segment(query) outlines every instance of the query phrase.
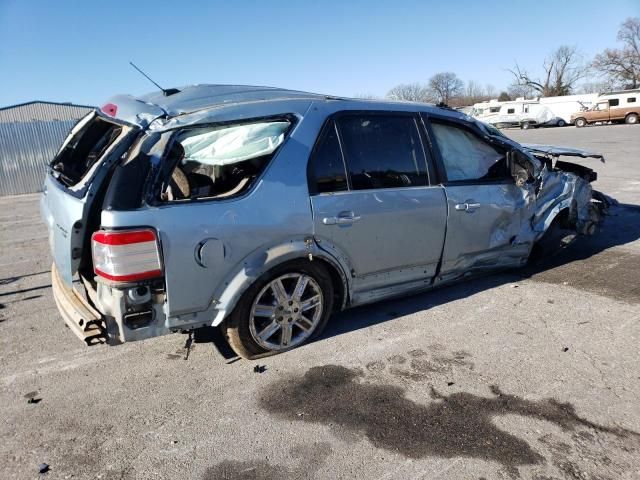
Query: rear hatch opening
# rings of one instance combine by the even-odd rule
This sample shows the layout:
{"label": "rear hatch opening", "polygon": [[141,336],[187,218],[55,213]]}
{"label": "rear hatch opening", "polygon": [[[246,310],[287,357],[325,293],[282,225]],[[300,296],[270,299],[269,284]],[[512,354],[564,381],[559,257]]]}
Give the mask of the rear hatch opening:
{"label": "rear hatch opening", "polygon": [[123,126],[109,122],[91,114],[94,118],[83,124],[81,129],[65,143],[56,157],[51,163],[52,175],[63,185],[73,191],[79,191],[90,180],[107,148],[113,144],[122,133]]}
{"label": "rear hatch opening", "polygon": [[92,270],[90,248],[90,235],[99,227],[101,210],[106,188],[110,181],[113,168],[133,143],[140,129],[136,127],[105,118],[97,112],[92,112],[80,121],[72,130],[54,159],[46,176],[41,203],[42,214],[49,231],[50,246],[60,277],[68,287],[72,287],[72,281],[77,272],[81,272],[92,279]]}

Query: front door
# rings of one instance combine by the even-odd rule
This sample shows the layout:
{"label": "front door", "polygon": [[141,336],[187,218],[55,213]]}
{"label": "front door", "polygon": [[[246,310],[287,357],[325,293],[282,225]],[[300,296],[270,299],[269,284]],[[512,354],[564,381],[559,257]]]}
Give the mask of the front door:
{"label": "front door", "polygon": [[309,163],[309,182],[316,240],[322,248],[347,260],[354,287],[353,303],[369,300],[373,290],[403,284],[408,289],[428,285],[435,274],[442,250],[446,224],[446,200],[442,186],[430,186],[426,155],[416,116],[412,114],[368,113],[340,114],[326,125]]}
{"label": "front door", "polygon": [[448,214],[447,232],[438,281],[446,281],[481,271],[520,265],[527,259],[531,246],[530,239],[521,239],[519,235],[522,227],[533,208],[533,199],[525,190],[517,186],[507,167],[506,159],[507,147],[487,141],[472,124],[430,117],[429,128],[438,159],[447,198]]}
{"label": "front door", "polygon": [[597,122],[602,121],[606,122],[610,120],[609,113],[609,102],[601,102],[597,103],[593,110],[589,114],[589,122]]}

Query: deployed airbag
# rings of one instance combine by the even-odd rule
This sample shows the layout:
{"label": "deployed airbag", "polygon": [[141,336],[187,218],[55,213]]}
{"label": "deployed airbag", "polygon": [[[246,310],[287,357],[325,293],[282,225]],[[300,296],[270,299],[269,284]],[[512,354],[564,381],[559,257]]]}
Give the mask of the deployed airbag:
{"label": "deployed airbag", "polygon": [[197,161],[202,164],[217,166],[228,165],[273,153],[283,142],[290,123],[286,121],[273,121],[240,125],[226,126],[186,132],[178,139],[184,149],[184,161]]}

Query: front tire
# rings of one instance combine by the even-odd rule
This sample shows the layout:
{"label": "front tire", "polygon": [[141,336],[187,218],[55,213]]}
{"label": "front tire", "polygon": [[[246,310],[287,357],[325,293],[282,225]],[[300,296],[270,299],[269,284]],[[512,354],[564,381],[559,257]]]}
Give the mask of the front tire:
{"label": "front tire", "polygon": [[566,122],[564,120],[560,119],[557,123],[558,128],[559,127],[563,127],[566,126]]}
{"label": "front tire", "polygon": [[583,118],[577,118],[575,121],[575,126],[579,128],[585,127],[587,124],[586,120]]}
{"label": "front tire", "polygon": [[239,356],[249,359],[282,352],[298,347],[321,333],[331,314],[333,306],[334,291],[331,278],[325,267],[319,263],[306,260],[296,260],[276,267],[264,274],[243,294],[236,307],[223,325],[226,337],[230,345]]}

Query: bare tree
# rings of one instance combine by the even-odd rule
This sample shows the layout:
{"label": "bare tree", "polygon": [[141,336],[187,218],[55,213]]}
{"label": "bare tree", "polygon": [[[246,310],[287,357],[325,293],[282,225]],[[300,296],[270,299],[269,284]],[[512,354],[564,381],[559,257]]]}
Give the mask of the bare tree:
{"label": "bare tree", "polygon": [[428,102],[432,101],[429,91],[425,86],[419,83],[412,83],[408,84],[402,84],[395,86],[388,91],[386,97],[392,100],[403,101]]}
{"label": "bare tree", "polygon": [[507,92],[510,97],[514,99],[522,97],[523,98],[531,98],[536,97],[538,93],[534,88],[529,85],[523,84],[513,84],[508,87]]}
{"label": "bare tree", "polygon": [[576,47],[566,46],[561,46],[549,57],[544,61],[543,66],[544,73],[543,77],[535,78],[530,75],[527,70],[523,69],[516,63],[515,68],[509,71],[514,75],[516,81],[515,85],[525,85],[530,87],[542,96],[558,96],[570,94],[575,87],[578,81],[586,75],[587,69]]}
{"label": "bare tree", "polygon": [[495,98],[497,94],[497,90],[496,90],[495,86],[491,85],[492,84],[487,84],[484,89],[484,94],[486,98],[486,99],[490,100],[491,98]]}
{"label": "bare tree", "polygon": [[590,82],[586,82],[581,85],[574,92],[580,94],[601,93],[606,93],[616,89],[617,87],[615,83],[611,79],[607,79],[603,81]]}
{"label": "bare tree", "polygon": [[464,84],[453,72],[442,72],[434,75],[430,78],[428,84],[431,95],[437,102],[441,102],[447,105],[452,98],[459,95],[463,92]]}
{"label": "bare tree", "polygon": [[484,99],[484,91],[481,85],[477,82],[471,79],[467,84],[465,90],[465,95],[471,103],[475,103],[480,100]]}
{"label": "bare tree", "polygon": [[614,83],[623,88],[636,88],[640,87],[640,18],[628,18],[621,26],[616,39],[624,44],[622,49],[606,49],[601,53],[596,55],[592,64],[593,68],[611,79]]}

